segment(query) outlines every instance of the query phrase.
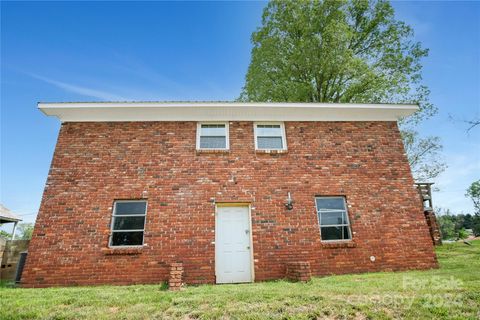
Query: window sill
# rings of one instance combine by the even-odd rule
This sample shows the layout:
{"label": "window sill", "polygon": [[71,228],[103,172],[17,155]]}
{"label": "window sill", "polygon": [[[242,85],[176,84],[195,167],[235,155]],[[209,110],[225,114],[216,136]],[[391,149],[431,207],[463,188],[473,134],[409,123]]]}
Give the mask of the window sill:
{"label": "window sill", "polygon": [[116,248],[112,247],[106,248],[102,248],[102,253],[105,255],[137,255],[142,253],[143,247],[143,246],[139,247],[120,247]]}
{"label": "window sill", "polygon": [[322,242],[322,247],[325,248],[329,249],[330,248],[334,249],[337,248],[354,248],[356,247],[356,243],[352,241],[334,241],[330,242]]}
{"label": "window sill", "polygon": [[255,150],[255,153],[260,154],[284,154],[288,153],[288,150],[284,150],[268,149],[258,150],[259,149]]}
{"label": "window sill", "polygon": [[228,153],[231,151],[228,149],[196,149],[196,153],[199,154],[221,154]]}

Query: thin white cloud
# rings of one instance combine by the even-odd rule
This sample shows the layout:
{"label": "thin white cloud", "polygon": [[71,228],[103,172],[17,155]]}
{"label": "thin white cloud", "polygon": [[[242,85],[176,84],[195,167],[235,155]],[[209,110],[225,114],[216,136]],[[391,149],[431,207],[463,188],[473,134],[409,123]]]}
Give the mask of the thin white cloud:
{"label": "thin white cloud", "polygon": [[423,38],[428,36],[434,28],[433,24],[429,22],[417,13],[416,10],[412,10],[412,7],[408,5],[406,7],[404,2],[398,2],[393,1],[392,4],[395,10],[395,14],[396,18],[408,24],[413,28],[415,37]]}
{"label": "thin white cloud", "polygon": [[53,85],[68,92],[70,92],[90,97],[108,101],[123,101],[128,99],[118,95],[108,92],[100,90],[89,88],[68,83],[51,79],[46,77],[31,73],[28,73],[28,75],[34,78]]}
{"label": "thin white cloud", "polygon": [[[135,86],[128,82],[126,87],[120,92],[125,92],[129,97],[133,97],[137,99],[170,100],[232,100],[239,96],[239,88],[226,88],[224,83],[216,83],[202,78],[200,82],[192,79],[190,74],[186,73],[182,64],[175,78],[182,78],[181,83],[166,75],[169,73],[161,68],[165,67],[161,65],[153,67],[136,57],[115,51],[111,54],[112,57],[110,61],[105,61],[104,65],[109,64],[112,70],[117,70],[123,74],[128,75],[123,77],[135,83]],[[141,88],[138,88],[138,84],[141,84]]]}

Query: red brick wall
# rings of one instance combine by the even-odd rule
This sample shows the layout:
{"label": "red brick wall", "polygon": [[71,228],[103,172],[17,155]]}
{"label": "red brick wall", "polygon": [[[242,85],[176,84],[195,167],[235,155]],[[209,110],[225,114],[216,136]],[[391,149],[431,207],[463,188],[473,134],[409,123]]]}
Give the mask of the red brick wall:
{"label": "red brick wall", "polygon": [[[214,197],[216,201],[251,201],[255,281],[285,277],[286,262],[305,261],[310,263],[313,275],[389,270],[434,268],[437,264],[427,225],[404,151],[397,125],[393,122],[286,122],[288,153],[274,155],[254,152],[253,122],[230,122],[230,153],[207,154],[195,152],[196,122],[133,122],[128,123],[66,123],[62,125],[22,279],[24,286],[155,283],[168,280],[170,262],[183,262],[185,283],[211,283],[215,281],[214,258]],[[107,248],[114,199],[135,199],[148,198],[145,247],[121,253]],[[346,195],[354,242],[344,245],[321,243],[314,201],[315,195]],[[295,201],[293,210],[287,211],[283,205],[289,191]],[[377,257],[373,263],[369,256]]]}

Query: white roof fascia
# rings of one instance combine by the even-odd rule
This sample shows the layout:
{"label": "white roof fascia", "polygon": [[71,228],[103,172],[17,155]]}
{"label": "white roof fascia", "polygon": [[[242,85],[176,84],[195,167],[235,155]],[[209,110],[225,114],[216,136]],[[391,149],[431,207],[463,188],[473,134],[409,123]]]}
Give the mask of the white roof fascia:
{"label": "white roof fascia", "polygon": [[403,117],[410,115],[418,110],[418,105],[412,104],[349,104],[341,103],[337,104],[329,103],[253,103],[231,102],[82,102],[46,103],[40,102],[37,107],[46,115],[56,117],[63,122],[156,121],[396,121]]}

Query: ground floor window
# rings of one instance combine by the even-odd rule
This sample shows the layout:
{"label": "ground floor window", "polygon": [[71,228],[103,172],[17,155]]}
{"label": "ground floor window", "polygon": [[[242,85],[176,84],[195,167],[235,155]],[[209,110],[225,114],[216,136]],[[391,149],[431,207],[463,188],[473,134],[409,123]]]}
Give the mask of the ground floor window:
{"label": "ground floor window", "polygon": [[337,196],[334,197],[317,197],[315,198],[318,217],[320,227],[321,239],[324,241],[351,240],[351,233],[347,210],[345,197]]}
{"label": "ground floor window", "polygon": [[139,246],[143,245],[147,202],[143,200],[117,200],[114,204],[111,230],[110,245],[111,247],[120,246]]}

